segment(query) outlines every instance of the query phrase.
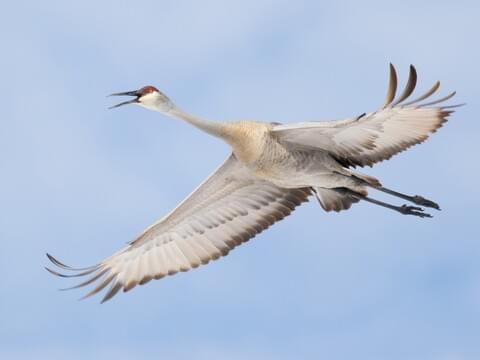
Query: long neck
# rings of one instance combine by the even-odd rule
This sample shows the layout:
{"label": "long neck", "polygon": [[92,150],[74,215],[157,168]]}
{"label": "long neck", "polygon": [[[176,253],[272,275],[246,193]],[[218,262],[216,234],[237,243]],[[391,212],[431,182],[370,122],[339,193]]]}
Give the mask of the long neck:
{"label": "long neck", "polygon": [[224,138],[224,124],[210,121],[205,119],[200,118],[185,112],[177,107],[172,107],[166,114],[174,118],[182,120],[209,134],[220,138]]}

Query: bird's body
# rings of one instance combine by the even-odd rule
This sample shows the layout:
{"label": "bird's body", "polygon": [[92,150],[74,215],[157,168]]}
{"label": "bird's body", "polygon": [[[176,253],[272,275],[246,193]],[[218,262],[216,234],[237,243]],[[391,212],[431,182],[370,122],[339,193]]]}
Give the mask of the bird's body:
{"label": "bird's body", "polygon": [[276,124],[253,121],[240,121],[221,124],[221,131],[220,136],[232,147],[232,151],[237,160],[250,170],[255,177],[268,181],[282,188],[297,188],[317,186],[329,188],[343,186],[355,186],[355,181],[350,178],[352,173],[332,158],[327,152],[321,149],[305,148],[286,143],[282,143],[275,131]]}
{"label": "bird's body", "polygon": [[275,135],[273,127],[263,132],[264,126],[257,124],[249,124],[253,130],[261,129],[261,132],[251,131],[255,134],[255,138],[259,132],[262,138],[258,139],[245,141],[249,150],[247,154],[243,147],[240,149],[232,145],[233,152],[237,159],[249,168],[256,177],[269,181],[282,188],[295,188],[321,186],[327,188],[343,186],[349,185],[354,186],[353,181],[349,178],[350,172],[333,159],[328,153],[322,150],[306,149],[299,148],[286,144],[282,144]]}
{"label": "bird's body", "polygon": [[403,214],[430,217],[420,207],[403,205],[397,206],[368,197],[368,189],[373,188],[422,206],[439,209],[437,204],[418,195],[410,196],[383,187],[376,178],[351,170],[356,166],[371,166],[423,141],[444,123],[451,110],[444,106],[434,106],[452,97],[454,93],[431,103],[421,103],[439,88],[438,82],[427,93],[408,103],[404,102],[412,93],[416,83],[416,70],[411,66],[409,79],[402,94],[395,100],[397,79],[395,70],[391,65],[390,84],[384,106],[375,112],[340,121],[282,124],[251,121],[225,122],[214,122],[196,117],[180,110],[163,94],[153,87],[147,86],[137,91],[115,94],[136,96],[136,98],[118,105],[134,103],[184,121],[228,143],[232,149],[232,154],[208,179],[170,213],[148,228],[126,247],[93,267],[81,269],[70,268],[49,255],[50,260],[60,268],[81,272],[67,276],[50,270],[54,274],[65,277],[91,275],[88,279],[76,287],[98,282],[97,286],[87,296],[95,294],[111,283],[103,301],[110,299],[121,289],[127,291],[136,285],[199,266],[228,253],[234,247],[246,241],[287,215],[314,193],[324,211],[341,211],[362,200],[394,210]]}

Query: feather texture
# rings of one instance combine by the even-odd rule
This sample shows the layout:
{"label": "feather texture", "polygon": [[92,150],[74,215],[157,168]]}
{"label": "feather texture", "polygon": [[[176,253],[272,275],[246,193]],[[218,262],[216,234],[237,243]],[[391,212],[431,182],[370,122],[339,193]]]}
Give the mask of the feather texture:
{"label": "feather texture", "polygon": [[[159,279],[165,276],[190,270],[226,254],[234,248],[288,215],[310,195],[310,189],[282,189],[268,182],[255,178],[232,154],[218,169],[185,200],[168,215],[147,229],[126,247],[93,267],[82,269],[78,276],[91,274],[89,278],[74,288],[94,283],[98,285],[84,297],[92,296],[111,284],[102,301],[110,300],[120,289],[127,291],[139,284],[144,284],[153,279]],[[53,264],[64,270],[75,271],[75,269],[68,267],[49,255]],[[53,275],[66,276],[55,271],[49,270]]]}
{"label": "feather texture", "polygon": [[416,144],[423,142],[445,122],[452,111],[449,106],[434,106],[450,99],[455,93],[450,94],[437,100],[426,103],[420,103],[436,92],[439,86],[439,81],[427,92],[409,103],[401,105],[412,93],[415,87],[417,78],[415,67],[410,66],[410,75],[404,90],[398,99],[393,100],[396,92],[397,76],[394,68],[391,64],[390,71],[390,81],[385,104],[380,110],[350,119],[324,122],[308,122],[273,126],[272,133],[282,142],[289,145],[306,148],[320,149],[328,152],[339,162],[345,166],[371,166],[376,163],[390,158],[394,155]]}

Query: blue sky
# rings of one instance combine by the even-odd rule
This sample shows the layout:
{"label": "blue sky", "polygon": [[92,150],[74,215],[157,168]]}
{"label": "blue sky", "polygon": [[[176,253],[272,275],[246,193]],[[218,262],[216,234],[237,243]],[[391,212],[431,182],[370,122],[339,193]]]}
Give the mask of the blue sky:
{"label": "blue sky", "polygon": [[[0,176],[0,359],[166,358],[179,359],[391,359],[458,360],[480,358],[480,236],[477,205],[480,198],[478,152],[479,121],[477,117],[480,52],[478,46],[480,8],[476,1],[435,2],[341,1],[151,1],[5,2],[0,15],[1,45]],[[112,253],[174,206],[204,179],[228,154],[227,146],[195,129],[137,107],[106,110],[113,102],[104,95],[150,84],[157,86],[185,110],[212,119],[253,119],[284,122],[345,118],[375,109],[384,99],[389,61],[397,65],[401,81],[405,80],[410,62],[417,66],[420,90],[429,88],[434,81],[442,80],[442,91],[458,90],[457,102],[467,102],[430,141],[364,172],[379,177],[385,185],[409,193],[422,194],[439,202],[444,210],[428,220],[402,216],[365,203],[341,214],[324,213],[314,200],[298,210],[293,215],[219,261],[189,273],[153,282],[100,306],[98,298],[77,302],[83,292],[57,292],[71,282],[51,277],[44,269],[47,250],[71,265],[90,265]]]}

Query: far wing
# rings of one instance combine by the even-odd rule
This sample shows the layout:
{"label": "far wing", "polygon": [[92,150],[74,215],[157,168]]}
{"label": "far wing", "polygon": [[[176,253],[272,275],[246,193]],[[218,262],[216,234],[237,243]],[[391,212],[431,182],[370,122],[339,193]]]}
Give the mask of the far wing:
{"label": "far wing", "polygon": [[321,149],[327,151],[339,161],[343,166],[371,166],[375,163],[385,160],[406,149],[427,139],[429,135],[441,127],[455,106],[437,106],[454,96],[455,92],[435,101],[421,103],[438,90],[440,83],[436,83],[428,92],[409,102],[404,102],[412,93],[416,85],[417,74],[414,67],[410,65],[410,75],[403,93],[395,100],[397,81],[395,68],[390,63],[390,82],[384,106],[380,110],[350,119],[325,122],[312,122],[278,125],[274,127],[272,131],[280,141],[296,146]]}
{"label": "far wing", "polygon": [[74,287],[80,287],[96,282],[97,286],[86,297],[96,294],[110,284],[110,288],[101,302],[111,299],[120,289],[127,291],[140,284],[182,271],[187,271],[227,254],[231,250],[254,236],[291,213],[295,207],[306,201],[310,193],[310,189],[282,189],[268,182],[255,178],[232,154],[217,170],[186,199],[169,214],[147,229],[126,247],[93,267],[81,269],[70,268],[49,255],[49,259],[61,269],[80,272],[70,275],[64,275],[49,269],[54,274],[65,277],[91,275],[88,279]]}

